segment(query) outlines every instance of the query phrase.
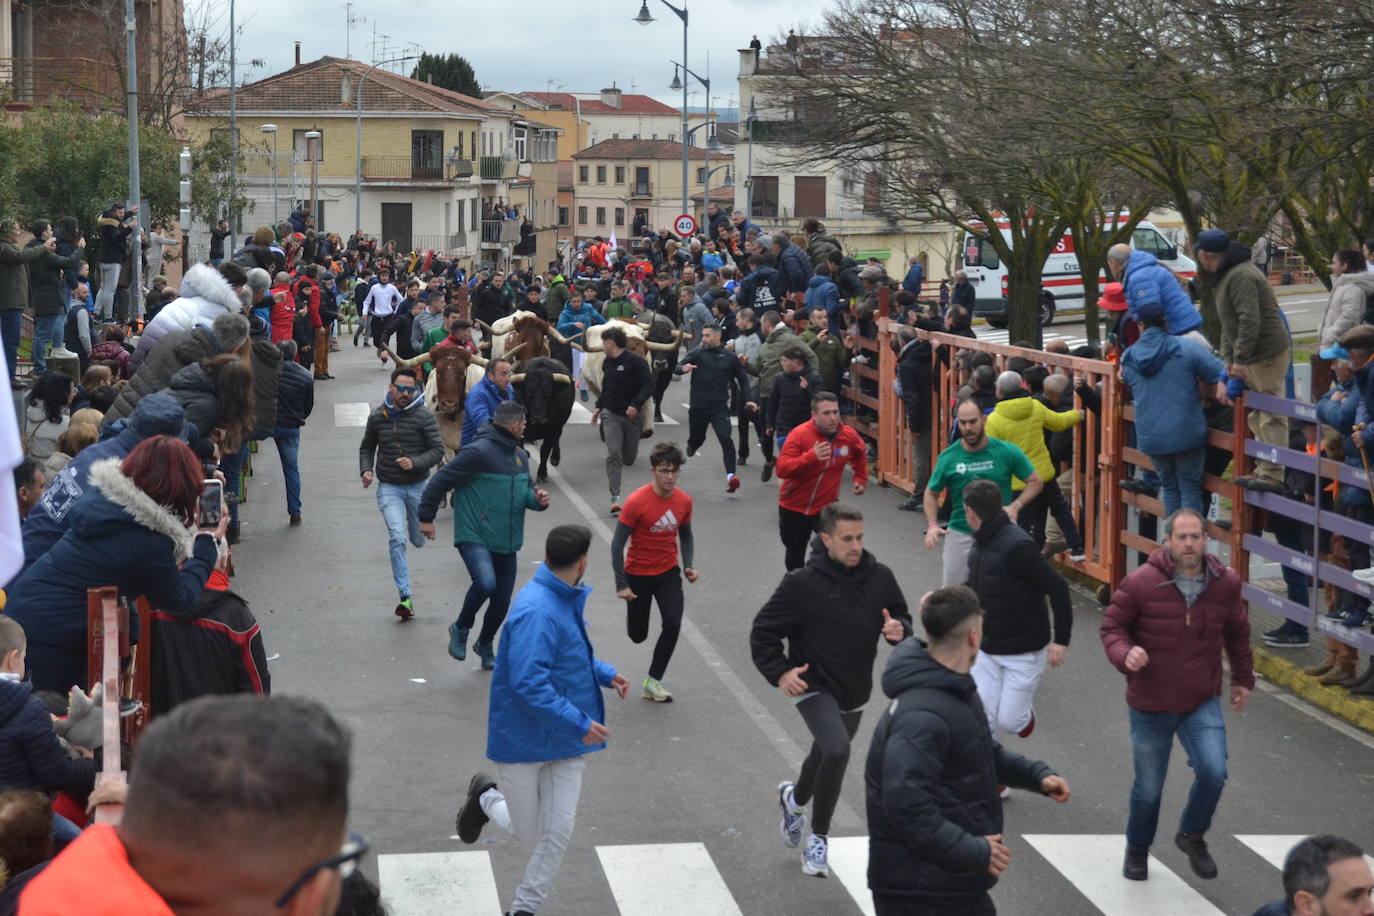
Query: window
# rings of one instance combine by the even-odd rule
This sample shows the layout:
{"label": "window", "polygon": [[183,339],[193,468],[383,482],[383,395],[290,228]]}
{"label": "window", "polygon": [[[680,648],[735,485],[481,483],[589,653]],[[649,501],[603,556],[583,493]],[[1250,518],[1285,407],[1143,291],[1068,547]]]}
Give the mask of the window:
{"label": "window", "polygon": [[464,155],[464,135],[462,131],[457,131],[457,142],[455,152],[455,158],[459,160],[466,158]]}
{"label": "window", "polygon": [[624,216],[625,212],[623,208],[618,207],[614,209],[614,225],[618,227],[622,227],[625,225]]}
{"label": "window", "polygon": [[587,225],[588,221],[588,208],[585,206],[578,206],[578,223],[581,225]]}
{"label": "window", "polygon": [[756,175],[753,179],[752,196],[752,216],[762,218],[776,218],[778,214],[778,176],[760,176]]}
{"label": "window", "polygon": [[411,130],[412,145],[411,154],[411,179],[438,179],[443,177],[443,132],[435,130]]}
{"label": "window", "polygon": [[651,139],[653,140],[657,140],[660,138],[659,137],[658,133],[653,133]]}
{"label": "window", "polygon": [[634,185],[631,193],[637,196],[650,196],[650,188],[649,167],[645,166],[636,166],[635,170]]}
{"label": "window", "polygon": [[1136,249],[1150,253],[1162,260],[1172,260],[1176,255],[1168,241],[1154,230],[1148,229],[1138,229],[1133,232],[1133,244]]}
{"label": "window", "polygon": [[471,141],[470,150],[470,157],[474,162],[478,157],[478,131],[474,130],[470,132]]}
{"label": "window", "polygon": [[604,226],[606,223],[606,207],[596,207],[596,226]]}
{"label": "window", "polygon": [[521,162],[528,161],[527,152],[527,129],[523,127],[516,127],[513,132],[513,142],[516,159]]}
{"label": "window", "polygon": [[668,142],[676,142],[676,135],[671,133],[667,135]]}
{"label": "window", "polygon": [[825,214],[826,192],[826,177],[798,176],[794,180],[794,202],[793,215],[797,217],[814,217],[823,218]]}
{"label": "window", "polygon": [[565,206],[558,206],[558,225],[564,227],[569,226],[569,212],[570,208]]}
{"label": "window", "polygon": [[467,224],[467,207],[468,201],[465,199],[458,200],[457,221],[457,227],[460,232],[465,231]]}
{"label": "window", "polygon": [[475,198],[470,209],[471,219],[470,231],[476,233],[480,227],[480,208],[477,200]]}
{"label": "window", "polygon": [[598,184],[605,184],[607,179],[607,167],[603,165],[596,166],[596,179]]}
{"label": "window", "polygon": [[587,184],[589,180],[589,173],[590,167],[584,165],[579,167],[579,183],[583,184]]}
{"label": "window", "polygon": [[305,135],[308,131],[304,129],[295,129],[293,133],[293,144],[295,152],[301,161],[323,161],[323,131],[320,137],[312,142],[307,141]]}
{"label": "window", "polygon": [[964,245],[964,266],[982,266],[992,270],[1000,269],[1000,259],[991,243],[972,235],[966,235]]}
{"label": "window", "polygon": [[615,183],[622,186],[625,182],[625,167],[621,166],[617,166],[615,169]]}
{"label": "window", "polygon": [[705,167],[698,167],[696,170],[696,176],[695,183],[700,184],[704,184],[706,180],[707,170]]}
{"label": "window", "polygon": [[618,132],[612,134],[612,140],[616,140],[620,139],[620,135]]}

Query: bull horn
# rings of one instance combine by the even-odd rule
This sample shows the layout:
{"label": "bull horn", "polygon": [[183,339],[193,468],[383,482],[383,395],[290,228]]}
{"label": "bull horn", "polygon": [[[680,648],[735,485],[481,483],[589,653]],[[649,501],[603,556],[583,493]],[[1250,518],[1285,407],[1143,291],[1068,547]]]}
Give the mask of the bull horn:
{"label": "bull horn", "polygon": [[648,349],[656,351],[671,351],[679,349],[679,342],[675,340],[671,342],[655,342],[647,341],[645,342]]}
{"label": "bull horn", "polygon": [[653,329],[654,325],[650,323],[637,322],[640,328],[646,332]]}
{"label": "bull horn", "polygon": [[603,352],[603,347],[599,345],[580,345],[576,343],[572,343],[571,346],[586,353],[590,353]]}
{"label": "bull horn", "polygon": [[569,337],[564,337],[554,326],[550,325],[547,330],[547,335],[560,345],[569,346],[573,345],[573,340],[585,333],[585,329],[574,334]]}
{"label": "bull horn", "polygon": [[527,373],[521,372],[519,373],[513,373],[509,381],[514,384],[523,383]]}
{"label": "bull horn", "polygon": [[508,360],[516,353],[526,346],[526,342],[522,342],[507,350],[501,355]]}
{"label": "bull horn", "polygon": [[485,367],[488,363],[488,360],[477,354],[472,354],[470,357],[470,362],[481,367]]}
{"label": "bull horn", "polygon": [[553,381],[558,384],[565,384],[572,385],[572,380],[570,376],[562,373],[553,373],[552,376]]}
{"label": "bull horn", "polygon": [[497,334],[490,325],[480,319],[473,318],[473,322],[476,324],[487,334]]}
{"label": "bull horn", "polygon": [[391,358],[397,368],[408,368],[417,366],[429,360],[428,353],[412,358],[402,358],[398,356],[385,345],[381,348],[385,354]]}

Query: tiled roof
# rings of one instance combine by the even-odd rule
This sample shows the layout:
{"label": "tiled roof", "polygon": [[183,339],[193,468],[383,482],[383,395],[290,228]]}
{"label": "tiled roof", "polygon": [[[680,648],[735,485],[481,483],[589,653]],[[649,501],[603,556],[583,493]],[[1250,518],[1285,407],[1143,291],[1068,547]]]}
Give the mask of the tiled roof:
{"label": "tiled roof", "polygon": [[[683,148],[681,144],[673,141],[656,140],[612,139],[600,142],[579,152],[573,154],[572,159],[580,160],[636,159],[681,160]],[[706,151],[700,147],[690,147],[689,159],[706,159]],[[723,155],[714,157],[723,160]]]}
{"label": "tiled roof", "polygon": [[573,94],[554,92],[524,92],[519,94],[539,100],[548,105],[569,111],[580,110],[583,114],[670,115],[681,115],[680,111],[645,95],[633,94],[621,94],[621,106],[617,108],[605,104],[598,99],[583,99],[579,102]]}
{"label": "tiled roof", "polygon": [[[356,61],[327,56],[237,88],[237,105],[240,112],[269,111],[342,112],[355,110],[356,100],[351,98],[360,77],[370,65]],[[482,115],[502,111],[481,100],[377,68],[372,70],[363,86],[363,111],[452,113]],[[219,90],[193,102],[187,107],[190,113],[227,111],[229,90]],[[350,102],[342,101],[342,82],[345,75],[350,78]]]}

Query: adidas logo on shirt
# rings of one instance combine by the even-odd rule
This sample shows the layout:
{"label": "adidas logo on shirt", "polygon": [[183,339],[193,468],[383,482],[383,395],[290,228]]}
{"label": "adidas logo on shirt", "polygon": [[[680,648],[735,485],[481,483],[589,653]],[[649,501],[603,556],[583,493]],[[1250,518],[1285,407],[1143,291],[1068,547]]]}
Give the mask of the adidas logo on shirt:
{"label": "adidas logo on shirt", "polygon": [[673,532],[677,530],[679,526],[679,522],[672,510],[667,510],[649,529],[653,532]]}

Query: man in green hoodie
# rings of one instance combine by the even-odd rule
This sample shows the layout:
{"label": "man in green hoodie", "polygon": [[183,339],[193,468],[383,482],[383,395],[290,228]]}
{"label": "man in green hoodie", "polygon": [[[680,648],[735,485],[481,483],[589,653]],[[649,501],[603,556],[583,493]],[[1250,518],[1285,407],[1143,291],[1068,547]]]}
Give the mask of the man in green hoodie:
{"label": "man in green hoodie", "polygon": [[637,307],[625,295],[625,284],[621,281],[615,281],[610,286],[611,297],[604,307],[604,314],[607,319],[614,319],[618,318],[633,319]]}
{"label": "man in green hoodie", "polygon": [[557,262],[553,262],[547,274],[548,278],[548,290],[545,305],[545,310],[550,320],[556,320],[567,303],[570,297],[568,285],[566,280],[558,269]]}

